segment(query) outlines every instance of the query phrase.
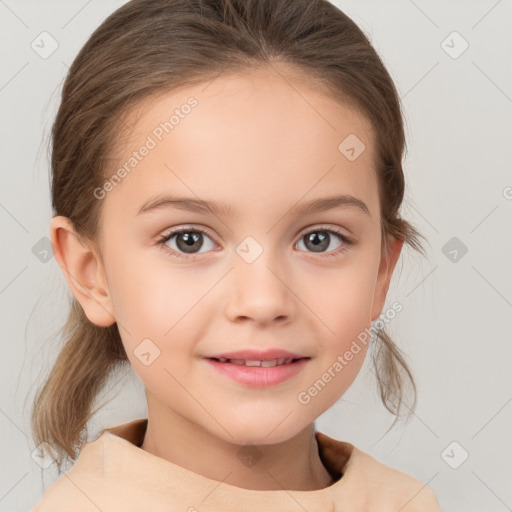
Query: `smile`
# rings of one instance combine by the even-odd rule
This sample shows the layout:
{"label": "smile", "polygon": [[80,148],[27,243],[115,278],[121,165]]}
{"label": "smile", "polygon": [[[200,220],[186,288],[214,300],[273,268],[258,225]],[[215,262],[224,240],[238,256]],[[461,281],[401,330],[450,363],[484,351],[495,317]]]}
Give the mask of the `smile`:
{"label": "smile", "polygon": [[227,377],[232,381],[254,388],[267,388],[284,382],[295,376],[303,370],[311,358],[307,357],[297,359],[289,358],[284,358],[268,360],[251,360],[219,358],[207,358],[206,360],[210,365],[214,367],[223,378]]}
{"label": "smile", "polygon": [[289,364],[299,359],[285,358],[269,360],[245,360],[241,359],[213,358],[222,363],[228,363],[247,366],[256,367],[256,366],[267,367],[279,366],[285,364]]}

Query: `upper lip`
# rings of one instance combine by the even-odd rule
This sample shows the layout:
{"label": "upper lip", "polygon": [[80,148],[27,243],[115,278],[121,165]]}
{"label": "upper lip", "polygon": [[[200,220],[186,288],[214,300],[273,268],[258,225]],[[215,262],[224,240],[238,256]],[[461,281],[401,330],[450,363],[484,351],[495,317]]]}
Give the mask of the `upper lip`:
{"label": "upper lip", "polygon": [[216,358],[235,359],[253,361],[270,361],[276,359],[298,359],[308,357],[304,355],[290,352],[285,350],[277,349],[269,349],[264,351],[250,350],[242,350],[226,353],[222,353],[206,356],[208,358]]}

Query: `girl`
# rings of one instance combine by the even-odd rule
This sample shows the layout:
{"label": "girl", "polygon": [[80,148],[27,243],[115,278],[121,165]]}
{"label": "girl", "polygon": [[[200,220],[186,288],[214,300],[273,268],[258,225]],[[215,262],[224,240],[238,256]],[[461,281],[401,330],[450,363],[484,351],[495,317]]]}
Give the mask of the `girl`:
{"label": "girl", "polygon": [[[71,66],[52,134],[52,197],[54,212],[50,229],[55,256],[74,295],[64,334],[66,342],[48,379],[35,400],[32,425],[36,444],[49,447],[60,467],[66,456],[77,462],[48,489],[35,507],[35,511],[249,511],[342,510],[439,511],[433,492],[419,480],[387,466],[352,445],[315,431],[315,419],[342,397],[357,375],[370,344],[376,344],[376,370],[383,404],[398,417],[406,382],[415,385],[406,362],[383,328],[401,306],[400,302],[383,309],[388,287],[404,242],[421,251],[418,232],[398,214],[405,188],[401,160],[404,147],[404,133],[398,97],[391,78],[364,34],[346,15],[325,0],[132,0],[113,13],[91,36]],[[84,442],[93,401],[113,371],[130,364],[144,383],[149,416],[107,429],[94,442]]]}

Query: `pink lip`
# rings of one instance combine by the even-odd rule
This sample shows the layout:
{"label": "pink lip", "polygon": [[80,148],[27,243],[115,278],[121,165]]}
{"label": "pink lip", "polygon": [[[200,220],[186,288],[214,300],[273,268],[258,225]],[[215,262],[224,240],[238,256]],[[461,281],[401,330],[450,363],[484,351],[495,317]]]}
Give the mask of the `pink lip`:
{"label": "pink lip", "polygon": [[206,356],[208,358],[221,358],[231,359],[254,360],[266,361],[276,359],[286,359],[291,358],[296,359],[305,358],[309,356],[289,352],[284,350],[276,349],[269,349],[264,351],[250,350],[243,350],[226,353],[222,353]]}
{"label": "pink lip", "polygon": [[263,388],[279,384],[291,378],[300,372],[305,366],[310,358],[302,358],[287,364],[270,367],[252,366],[239,365],[227,362],[221,362],[215,359],[206,359],[212,366],[222,374],[233,380],[250,387]]}

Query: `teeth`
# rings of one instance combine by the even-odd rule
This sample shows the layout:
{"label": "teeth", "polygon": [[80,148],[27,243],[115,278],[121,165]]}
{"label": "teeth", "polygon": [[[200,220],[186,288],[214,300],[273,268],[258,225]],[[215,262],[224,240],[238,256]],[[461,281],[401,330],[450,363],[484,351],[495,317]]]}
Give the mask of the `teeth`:
{"label": "teeth", "polygon": [[293,360],[293,358],[284,358],[264,361],[256,360],[229,359],[220,357],[218,358],[220,362],[224,363],[228,362],[232,364],[249,366],[250,367],[254,367],[258,366],[265,367],[272,367],[281,365],[286,364],[290,364]]}

